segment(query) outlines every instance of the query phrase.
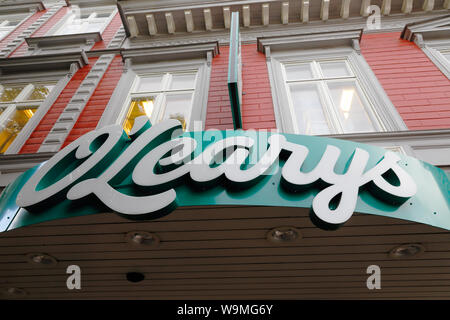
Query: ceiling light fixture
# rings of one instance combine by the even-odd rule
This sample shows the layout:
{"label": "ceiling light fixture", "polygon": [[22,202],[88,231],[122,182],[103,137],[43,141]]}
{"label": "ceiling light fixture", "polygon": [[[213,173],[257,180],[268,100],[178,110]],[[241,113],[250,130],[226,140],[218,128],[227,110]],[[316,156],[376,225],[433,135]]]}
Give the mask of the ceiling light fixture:
{"label": "ceiling light fixture", "polygon": [[158,246],[160,241],[158,237],[154,234],[146,231],[131,231],[126,234],[126,240],[129,244],[137,246],[147,246],[156,247]]}
{"label": "ceiling light fixture", "polygon": [[267,238],[270,242],[279,243],[285,243],[294,242],[300,240],[302,237],[300,232],[297,228],[288,226],[284,227],[278,227],[271,230],[267,233]]}
{"label": "ceiling light fixture", "polygon": [[13,287],[9,288],[8,288],[2,291],[3,294],[7,296],[14,297],[23,297],[27,295],[28,295],[28,293],[25,289]]}
{"label": "ceiling light fixture", "polygon": [[401,259],[413,257],[418,255],[424,252],[425,250],[424,246],[420,244],[404,244],[398,246],[394,248],[389,252],[389,256],[392,258],[397,259]]}
{"label": "ceiling light fixture", "polygon": [[43,253],[29,253],[31,254],[27,254],[27,260],[28,262],[36,265],[51,266],[56,265],[58,262],[55,258],[47,254]]}

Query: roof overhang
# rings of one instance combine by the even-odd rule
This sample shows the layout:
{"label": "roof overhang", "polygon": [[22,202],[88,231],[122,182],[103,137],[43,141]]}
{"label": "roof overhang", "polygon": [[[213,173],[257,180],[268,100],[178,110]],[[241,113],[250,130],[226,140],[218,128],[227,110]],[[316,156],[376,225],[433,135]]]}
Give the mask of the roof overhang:
{"label": "roof overhang", "polygon": [[74,63],[81,67],[89,64],[88,59],[84,51],[79,52],[62,54],[52,54],[6,58],[0,59],[0,74],[4,75],[23,72],[27,72],[42,71],[62,69],[70,69],[70,66]]}
{"label": "roof overhang", "polygon": [[55,47],[59,46],[78,45],[83,45],[92,44],[103,40],[102,39],[100,32],[91,32],[89,33],[74,34],[60,35],[56,35],[40,37],[30,37],[25,39],[29,47],[36,48]]}
{"label": "roof overhang", "polygon": [[332,47],[343,46],[347,46],[356,47],[360,40],[363,30],[361,29],[355,29],[353,30],[331,32],[307,33],[293,35],[266,37],[261,37],[257,38],[257,45],[258,51],[267,54],[266,50],[270,49],[271,51],[278,50],[304,49],[323,48],[328,46]]}
{"label": "roof overhang", "polygon": [[219,45],[217,41],[215,42],[207,42],[188,45],[184,45],[161,47],[146,47],[129,49],[125,49],[120,52],[124,60],[130,59],[132,63],[143,63],[168,60],[184,59],[203,58],[209,59],[212,58],[219,53]]}
{"label": "roof overhang", "polygon": [[26,13],[36,11],[42,11],[46,9],[42,1],[5,1],[1,3],[0,4],[0,15],[7,14],[15,14]]}
{"label": "roof overhang", "polygon": [[[298,24],[300,26],[304,24],[324,22],[331,20],[339,22],[359,18],[365,21],[371,12],[367,9],[371,1],[342,1],[338,2],[320,1],[278,0],[244,0],[240,1],[226,0],[211,0],[206,2],[182,0],[155,0],[151,1],[133,0],[118,0],[117,3],[126,32],[129,37],[187,34],[197,34],[203,32],[226,30],[230,28],[230,12],[239,11],[241,18],[241,25],[243,33],[246,28],[264,27],[278,25]],[[382,16],[398,16],[434,12],[446,12],[450,5],[449,1],[443,2],[435,2],[427,1],[426,5],[421,6],[413,5],[414,0],[383,0],[380,11]]]}
{"label": "roof overhang", "polygon": [[413,23],[407,24],[404,28],[401,34],[401,38],[409,41],[413,41],[419,44],[424,41],[429,40],[450,39],[450,14],[442,16]]}

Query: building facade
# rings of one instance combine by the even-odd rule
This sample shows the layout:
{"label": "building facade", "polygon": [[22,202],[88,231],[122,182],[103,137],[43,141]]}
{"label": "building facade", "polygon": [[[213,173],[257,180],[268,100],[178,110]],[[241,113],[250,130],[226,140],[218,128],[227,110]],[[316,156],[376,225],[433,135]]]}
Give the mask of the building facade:
{"label": "building facade", "polygon": [[[240,113],[242,129],[336,138],[380,147],[422,160],[450,173],[450,0],[245,0],[241,1],[135,0],[68,0],[64,1],[0,1],[0,185],[3,189],[27,170],[46,160],[87,132],[118,123],[129,134],[137,117],[145,115],[155,124],[167,119],[178,119],[185,131],[234,130],[234,125],[227,80],[230,51],[230,30],[233,12],[239,12],[241,86]],[[444,229],[383,217],[357,215],[344,227],[334,233],[314,229],[304,212],[299,218],[288,208],[276,213],[268,208],[187,209],[157,222],[134,223],[110,214],[54,221],[32,229],[7,231],[0,241],[0,282],[6,298],[187,298],[450,298],[450,234]],[[304,241],[278,246],[264,242],[267,231],[280,226],[293,226],[301,231]],[[135,229],[156,233],[161,243],[160,249],[130,249],[125,236]],[[389,250],[405,243],[421,244],[426,250],[421,256],[407,259],[388,259]],[[386,283],[382,290],[369,291],[366,286],[366,267],[373,264],[382,266]],[[82,290],[67,290],[65,267],[70,264],[80,265],[85,275]],[[37,267],[28,261],[31,253],[44,253],[50,262],[58,260],[58,267]],[[145,282],[133,285],[124,275],[132,272],[145,275]]]}

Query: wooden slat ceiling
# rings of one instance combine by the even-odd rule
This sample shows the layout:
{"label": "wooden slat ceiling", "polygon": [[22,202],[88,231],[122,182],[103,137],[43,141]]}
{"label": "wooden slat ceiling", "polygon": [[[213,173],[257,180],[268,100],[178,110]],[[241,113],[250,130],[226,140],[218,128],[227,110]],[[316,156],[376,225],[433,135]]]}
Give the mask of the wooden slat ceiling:
{"label": "wooden slat ceiling", "polygon": [[[112,213],[65,219],[10,231],[0,235],[0,290],[4,299],[247,299],[362,299],[383,299],[400,298],[405,299],[450,298],[450,232],[429,226],[396,219],[369,215],[355,214],[345,226],[335,231],[325,231],[317,228],[310,221],[307,210],[292,208],[248,207],[211,207],[207,208],[181,208],[158,220],[137,222],[124,219]],[[300,230],[303,239],[293,243],[276,244],[265,239],[268,231],[279,226],[293,226]],[[388,254],[392,248],[404,243],[420,243],[427,249],[421,255],[403,260],[390,258]],[[161,241],[157,247],[132,245],[126,242],[126,233],[134,230],[147,231],[157,235]],[[66,268],[73,263],[81,267],[81,290],[68,290]],[[366,268],[373,263],[381,267],[381,290],[368,290]],[[27,262],[27,254],[36,252],[49,254],[58,260],[58,265],[45,267]],[[146,279],[136,284],[126,281],[126,272],[143,272]],[[20,288],[27,292],[26,296],[14,296],[5,292],[10,288]]]}

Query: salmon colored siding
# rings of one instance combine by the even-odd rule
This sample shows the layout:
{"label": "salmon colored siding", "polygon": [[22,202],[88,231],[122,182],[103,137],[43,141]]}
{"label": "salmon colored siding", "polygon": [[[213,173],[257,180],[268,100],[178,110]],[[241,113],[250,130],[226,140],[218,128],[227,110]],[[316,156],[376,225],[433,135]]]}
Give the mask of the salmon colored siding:
{"label": "salmon colored siding", "polygon": [[[270,85],[265,55],[257,51],[256,43],[247,45],[242,45],[241,50],[243,94],[242,99],[241,113],[244,129],[272,129],[276,128]],[[206,128],[225,129],[233,129],[233,124],[227,84],[229,47],[220,47],[220,54],[213,59],[207,109]]]}
{"label": "salmon colored siding", "polygon": [[76,72],[56,100],[47,113],[33,132],[20,151],[20,153],[36,153],[44,140],[69,102],[98,58],[89,58],[89,62],[90,64],[82,68]]}
{"label": "salmon colored siding", "polygon": [[78,120],[65,141],[62,148],[69,144],[84,134],[95,129],[114,90],[115,89],[123,71],[123,65],[121,56],[116,56],[109,66],[107,70],[81,114]]}
{"label": "salmon colored siding", "polygon": [[209,88],[209,93],[207,107],[207,114],[205,126],[205,129],[210,129],[212,128],[222,130],[229,129],[233,129],[233,123],[230,102],[228,92],[227,81],[228,63],[229,47],[220,47],[220,54],[213,58],[212,65]]}
{"label": "salmon colored siding", "polygon": [[243,103],[242,111],[243,129],[276,129],[275,119],[269,78],[265,55],[257,50],[256,44],[250,45],[242,45],[241,49],[242,67],[242,76],[243,88],[242,105]]}
{"label": "salmon colored siding", "polygon": [[361,52],[375,74],[389,97],[410,130],[418,130],[450,128],[450,81],[425,54],[417,45],[412,42],[400,39],[400,32],[373,34],[363,35],[361,43]]}
{"label": "salmon colored siding", "polygon": [[46,13],[46,10],[44,10],[34,14],[10,33],[10,34],[0,41],[0,50],[6,47],[9,43],[15,39],[32,24],[44,14]]}
{"label": "salmon colored siding", "polygon": [[102,41],[98,42],[93,46],[91,50],[99,50],[106,49],[112,39],[122,25],[121,19],[119,13],[116,13],[116,14],[108,25],[105,29],[102,34]]}
{"label": "salmon colored siding", "polygon": [[[66,7],[62,7],[61,9],[57,11],[54,15],[31,35],[33,37],[40,37],[45,36],[48,31],[57,23],[62,19],[69,9]],[[17,57],[24,56],[28,50],[28,46],[26,42],[24,42],[8,56],[10,57]],[[45,13],[45,10],[41,12]]]}

